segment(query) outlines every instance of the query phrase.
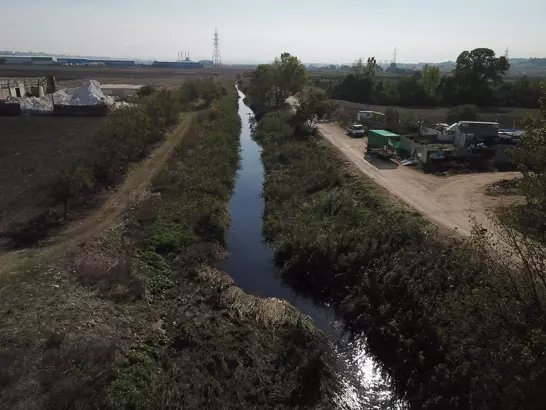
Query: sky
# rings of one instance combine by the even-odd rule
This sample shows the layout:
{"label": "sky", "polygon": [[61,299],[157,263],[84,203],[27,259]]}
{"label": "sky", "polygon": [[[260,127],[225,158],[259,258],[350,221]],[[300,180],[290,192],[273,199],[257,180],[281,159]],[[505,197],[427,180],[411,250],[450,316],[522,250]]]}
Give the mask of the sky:
{"label": "sky", "polygon": [[375,56],[377,60],[392,60],[395,46],[398,62],[435,62],[455,60],[461,51],[485,46],[502,55],[508,46],[510,57],[546,57],[546,26],[543,22],[546,11],[546,0],[462,0],[446,2],[435,0],[195,0],[25,0],[2,2],[2,22],[0,26],[0,50],[27,51],[115,57],[176,60],[178,51],[189,52],[192,60],[211,59],[213,51],[213,32],[218,29],[222,61],[226,63],[257,63],[270,61],[283,52],[289,52],[307,63],[350,63],[360,57]]}

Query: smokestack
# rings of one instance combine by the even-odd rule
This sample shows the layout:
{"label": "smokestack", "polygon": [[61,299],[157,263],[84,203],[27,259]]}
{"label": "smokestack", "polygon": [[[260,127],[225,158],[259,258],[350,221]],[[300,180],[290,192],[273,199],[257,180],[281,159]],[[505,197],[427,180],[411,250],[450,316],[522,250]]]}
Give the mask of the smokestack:
{"label": "smokestack", "polygon": [[181,60],[180,59],[180,52],[178,52],[177,61]]}

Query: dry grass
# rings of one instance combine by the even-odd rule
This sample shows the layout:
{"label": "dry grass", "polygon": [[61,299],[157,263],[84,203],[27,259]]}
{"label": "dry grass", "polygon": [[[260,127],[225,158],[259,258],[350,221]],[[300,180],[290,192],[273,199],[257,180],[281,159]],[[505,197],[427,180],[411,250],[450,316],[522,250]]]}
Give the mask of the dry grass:
{"label": "dry grass", "polygon": [[304,315],[297,309],[287,302],[276,298],[260,298],[245,292],[234,284],[233,279],[223,272],[206,266],[203,266],[198,269],[197,279],[206,286],[216,286],[219,290],[219,297],[220,305],[228,310],[231,317],[237,320],[248,320],[257,322],[273,331],[282,327],[292,327],[297,326],[312,337],[321,338],[325,336],[318,329],[310,318]]}
{"label": "dry grass", "polygon": [[[4,277],[0,286],[2,293],[0,301],[0,408],[19,409],[93,409],[98,405],[98,395],[113,376],[116,366],[123,357],[123,352],[138,339],[144,340],[154,334],[154,330],[150,325],[156,318],[150,311],[139,306],[118,302],[134,300],[134,271],[127,268],[133,265],[132,261],[114,256],[115,252],[104,242],[119,243],[119,234],[110,233],[110,238],[103,237],[73,251],[71,255],[26,272],[20,272],[18,276]],[[99,269],[107,266],[111,269]]]}

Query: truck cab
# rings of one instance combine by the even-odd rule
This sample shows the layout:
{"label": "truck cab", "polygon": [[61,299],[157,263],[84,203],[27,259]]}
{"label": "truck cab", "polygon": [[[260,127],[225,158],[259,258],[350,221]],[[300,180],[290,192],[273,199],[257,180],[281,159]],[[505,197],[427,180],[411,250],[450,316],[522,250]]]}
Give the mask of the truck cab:
{"label": "truck cab", "polygon": [[365,129],[363,125],[361,124],[352,124],[347,128],[348,134],[352,137],[363,137],[365,134]]}

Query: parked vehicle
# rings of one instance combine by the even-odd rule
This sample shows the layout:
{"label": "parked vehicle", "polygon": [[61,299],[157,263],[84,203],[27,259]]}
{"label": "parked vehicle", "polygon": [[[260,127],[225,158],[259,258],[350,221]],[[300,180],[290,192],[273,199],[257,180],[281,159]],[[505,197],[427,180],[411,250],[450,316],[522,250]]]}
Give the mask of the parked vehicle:
{"label": "parked vehicle", "polygon": [[363,137],[365,134],[365,129],[363,125],[359,124],[352,124],[347,128],[348,134],[352,137]]}

